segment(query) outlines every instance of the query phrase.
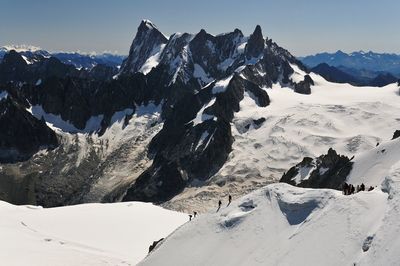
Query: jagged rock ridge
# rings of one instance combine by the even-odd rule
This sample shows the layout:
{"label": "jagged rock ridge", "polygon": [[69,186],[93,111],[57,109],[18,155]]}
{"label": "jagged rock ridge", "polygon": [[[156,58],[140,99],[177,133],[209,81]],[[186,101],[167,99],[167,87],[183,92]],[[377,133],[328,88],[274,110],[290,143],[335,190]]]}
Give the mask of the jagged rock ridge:
{"label": "jagged rock ridge", "polygon": [[282,177],[279,181],[296,186],[310,188],[322,188],[341,189],[343,184],[344,183],[352,168],[352,160],[345,156],[337,154],[336,151],[330,148],[327,154],[314,159],[309,157],[306,157],[298,164],[289,169]]}

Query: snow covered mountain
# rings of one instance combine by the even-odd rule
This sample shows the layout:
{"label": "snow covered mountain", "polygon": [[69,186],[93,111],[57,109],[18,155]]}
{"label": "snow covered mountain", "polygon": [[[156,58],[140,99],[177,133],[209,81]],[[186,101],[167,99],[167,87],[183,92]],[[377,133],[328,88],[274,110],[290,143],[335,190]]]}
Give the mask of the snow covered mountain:
{"label": "snow covered mountain", "polygon": [[123,73],[134,73],[139,71],[146,74],[154,67],[155,67],[160,55],[168,40],[156,27],[153,23],[148,20],[143,20],[138,28],[136,36],[132,44],[129,52],[129,56],[125,59],[122,65],[120,72]]}
{"label": "snow covered mountain", "polygon": [[[46,141],[33,143],[26,153],[17,145],[21,139],[15,136],[4,121],[10,121],[15,114],[6,109],[0,114],[0,139],[8,139],[7,143],[0,142],[0,151],[14,149],[19,156],[3,159],[0,170],[0,194],[2,199],[19,204],[39,204],[47,207],[89,202],[107,202],[139,200],[156,202],[177,210],[206,210],[215,204],[216,199],[229,193],[237,196],[279,180],[284,172],[307,156],[313,158],[325,153],[331,147],[347,157],[368,150],[378,142],[388,139],[397,128],[399,105],[398,97],[398,84],[391,84],[382,88],[368,87],[362,88],[328,82],[319,75],[308,73],[306,68],[287,51],[262,34],[258,25],[250,36],[244,36],[240,30],[214,36],[201,29],[197,34],[176,33],[166,38],[153,23],[146,20],[140,24],[129,54],[115,78],[101,79],[84,72],[69,68],[57,59],[27,64],[21,55],[15,52],[8,53],[0,66],[1,77],[4,81],[0,93],[7,93],[7,98],[20,108],[16,110],[40,122],[41,127],[52,130],[57,136],[57,144]],[[19,129],[35,132],[27,122],[25,128]]]}
{"label": "snow covered mountain", "polygon": [[58,59],[65,64],[69,64],[73,65],[77,68],[91,69],[95,66],[101,64],[113,67],[119,67],[126,56],[121,55],[117,55],[109,53],[97,54],[87,54],[76,52],[49,52],[42,49],[38,47],[33,46],[21,45],[7,45],[0,47],[0,63],[3,59],[5,54],[6,54],[13,50],[19,53],[28,64],[33,64],[31,63],[37,62],[44,58],[54,57]]}
{"label": "snow covered mountain", "polygon": [[0,213],[2,218],[0,222],[0,233],[3,237],[0,241],[0,257],[2,265],[25,265],[40,266],[47,265],[51,266],[66,265],[134,265],[144,258],[148,252],[148,248],[153,242],[165,237],[182,224],[188,220],[186,214],[166,210],[151,204],[133,202],[110,204],[86,204],[75,206],[45,209],[37,206],[15,206],[0,200]]}
{"label": "snow covered mountain", "polygon": [[400,246],[399,229],[400,205],[400,138],[384,143],[354,157],[354,167],[346,179],[351,184],[364,184],[375,187],[373,191],[364,191],[351,195],[343,195],[341,191],[326,189],[316,189],[298,188],[282,183],[269,185],[240,198],[218,212],[204,214],[182,226],[168,237],[147,257],[138,265],[323,265],[398,265],[398,250]]}

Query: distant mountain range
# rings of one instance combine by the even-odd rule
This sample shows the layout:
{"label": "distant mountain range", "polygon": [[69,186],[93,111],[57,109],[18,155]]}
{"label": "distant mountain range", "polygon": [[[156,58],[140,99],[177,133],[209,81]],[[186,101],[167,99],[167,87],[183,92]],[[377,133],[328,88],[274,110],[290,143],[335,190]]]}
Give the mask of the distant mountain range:
{"label": "distant mountain range", "polygon": [[99,64],[101,64],[113,67],[119,67],[126,56],[124,55],[118,55],[109,53],[95,54],[88,54],[76,52],[49,52],[38,47],[33,46],[21,45],[11,45],[0,47],[0,62],[2,61],[5,54],[12,50],[14,50],[21,54],[26,62],[29,64],[37,62],[42,58],[54,57],[60,60],[62,63],[74,65],[78,69],[82,68],[86,69],[90,69]]}
{"label": "distant mountain range", "polygon": [[332,66],[338,67],[341,66],[348,68],[355,69],[363,69],[371,71],[380,72],[389,72],[395,75],[400,75],[400,55],[395,54],[383,53],[375,53],[371,51],[367,52],[360,51],[358,52],[353,52],[349,54],[342,52],[340,50],[334,53],[321,53],[300,58],[299,59],[306,65],[312,68],[322,63],[326,63]]}
{"label": "distant mountain range", "polygon": [[395,82],[400,76],[400,55],[395,54],[367,52],[360,51],[347,54],[339,50],[334,53],[321,53],[299,58],[304,64],[314,72],[319,74],[328,80],[333,82],[348,83],[360,86],[383,86]]}

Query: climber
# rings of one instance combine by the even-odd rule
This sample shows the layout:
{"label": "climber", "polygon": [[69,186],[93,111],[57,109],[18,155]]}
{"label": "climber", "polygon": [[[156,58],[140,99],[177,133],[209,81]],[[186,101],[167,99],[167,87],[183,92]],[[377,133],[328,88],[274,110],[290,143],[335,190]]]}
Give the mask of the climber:
{"label": "climber", "polygon": [[197,215],[197,212],[195,210],[193,213],[193,217],[194,219]]}
{"label": "climber", "polygon": [[350,185],[350,194],[354,194],[354,193],[356,189],[353,185]]}
{"label": "climber", "polygon": [[228,198],[228,202],[227,206],[229,206],[230,205],[232,200],[232,196],[229,194]]}
{"label": "climber", "polygon": [[220,201],[219,199],[217,212],[220,210],[222,203],[221,199]]}
{"label": "climber", "polygon": [[343,191],[343,193],[344,195],[348,195],[349,193],[349,186],[345,181],[342,187]]}

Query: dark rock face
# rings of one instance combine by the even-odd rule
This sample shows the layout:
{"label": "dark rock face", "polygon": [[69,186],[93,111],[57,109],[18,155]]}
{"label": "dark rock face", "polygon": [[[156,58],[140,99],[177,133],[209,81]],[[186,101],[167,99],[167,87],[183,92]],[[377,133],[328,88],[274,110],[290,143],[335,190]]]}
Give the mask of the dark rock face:
{"label": "dark rock face", "polygon": [[129,52],[129,56],[123,61],[121,68],[121,73],[134,73],[140,70],[143,65],[150,56],[154,55],[157,49],[160,50],[160,46],[167,43],[167,38],[149,21],[143,20],[139,26],[135,37],[133,41]]}
{"label": "dark rock face", "polygon": [[81,71],[82,74],[80,76],[81,78],[97,80],[101,81],[105,81],[110,80],[118,73],[118,69],[115,67],[109,66],[102,64],[98,64],[88,71]]}
{"label": "dark rock face", "polygon": [[23,85],[21,89],[24,93],[29,101],[33,105],[40,105],[46,113],[60,115],[63,120],[71,123],[79,130],[84,130],[87,122],[92,116],[103,116],[103,121],[99,133],[103,132],[110,124],[110,119],[115,112],[129,108],[135,111],[135,103],[138,104],[152,100],[159,104],[160,100],[146,84],[145,76],[140,73],[130,76],[122,77],[118,80],[102,81],[84,79],[68,77],[64,78],[60,78],[52,77],[45,80],[38,86],[27,84]]}
{"label": "dark rock face", "polygon": [[252,118],[251,122],[244,126],[244,127],[246,130],[246,131],[250,129],[251,126],[253,126],[253,128],[257,129],[261,127],[264,123],[267,120],[263,117],[261,118],[253,120]]}
{"label": "dark rock face", "polygon": [[260,126],[267,120],[263,117],[256,120],[253,120],[253,122],[256,126]]}
{"label": "dark rock face", "polygon": [[295,84],[295,86],[294,91],[301,94],[311,94],[311,86],[314,85],[314,81],[312,79],[309,75],[305,75],[304,80],[299,83]]}
{"label": "dark rock face", "polygon": [[[54,57],[50,57],[50,58],[42,60],[37,63],[32,65],[31,72],[33,72],[32,76],[37,77],[39,77],[43,79],[45,79],[51,77],[56,77],[61,78],[67,76],[78,76],[79,72],[75,67],[71,65],[67,65],[63,63],[58,59]],[[36,82],[36,80],[33,81]]]}
{"label": "dark rock face", "polygon": [[149,253],[154,250],[155,247],[163,240],[165,239],[163,238],[162,238],[157,241],[153,241],[152,245],[149,246]]}
{"label": "dark rock face", "polygon": [[396,130],[393,135],[392,140],[400,137],[400,130]]}
{"label": "dark rock face", "polygon": [[264,49],[264,45],[265,41],[263,37],[261,28],[258,24],[250,37],[247,44],[245,52],[246,54],[246,58],[249,59],[256,57],[257,57],[261,54]]}
{"label": "dark rock face", "polygon": [[4,56],[2,63],[0,65],[0,82],[3,83],[11,81],[22,81],[29,77],[29,73],[27,69],[27,64],[20,54],[19,55],[16,51],[12,50]]}
{"label": "dark rock face", "polygon": [[58,145],[58,141],[55,132],[50,129],[43,120],[38,120],[25,110],[25,106],[22,105],[13,100],[10,94],[6,98],[0,99],[0,162],[14,162],[22,160],[25,160],[42,148],[54,148]]}
{"label": "dark rock face", "polygon": [[[286,183],[296,186],[308,188],[327,188],[340,190],[343,183],[346,179],[352,168],[352,160],[345,156],[336,154],[336,151],[330,148],[327,154],[314,159],[309,157],[305,157],[302,162],[291,168],[282,177],[280,181]],[[302,179],[307,175],[308,179]]]}

